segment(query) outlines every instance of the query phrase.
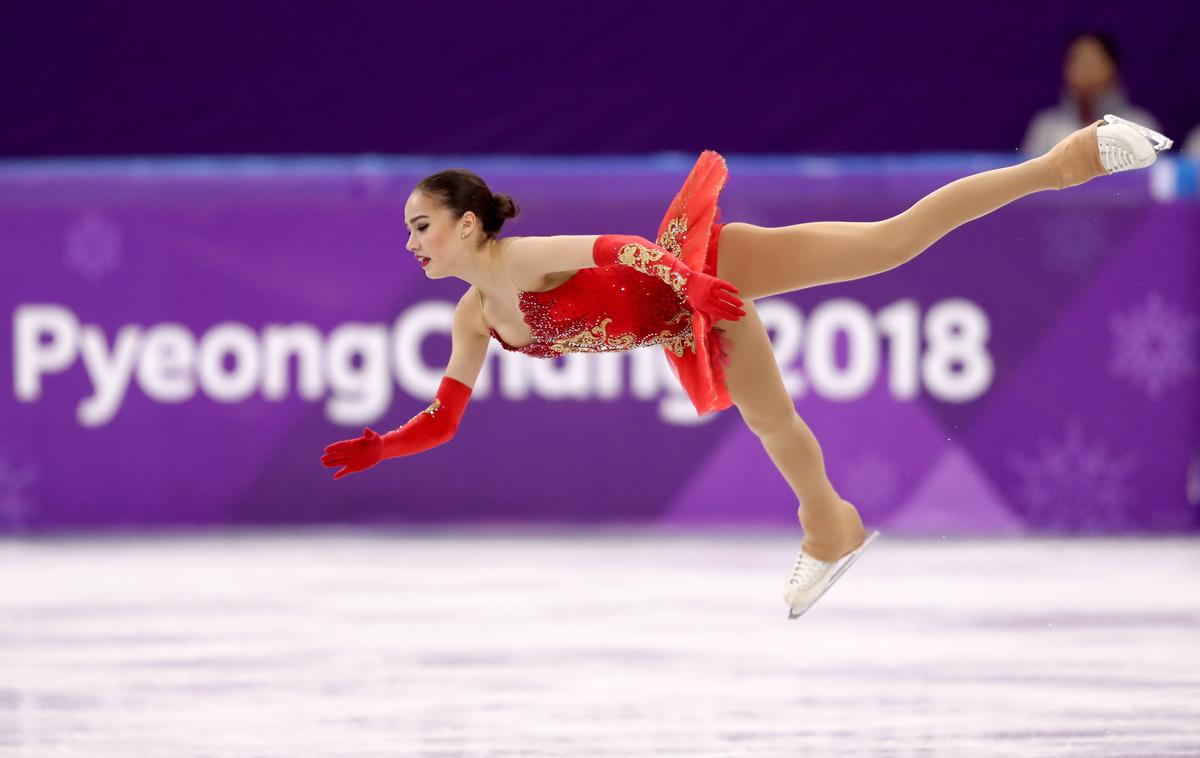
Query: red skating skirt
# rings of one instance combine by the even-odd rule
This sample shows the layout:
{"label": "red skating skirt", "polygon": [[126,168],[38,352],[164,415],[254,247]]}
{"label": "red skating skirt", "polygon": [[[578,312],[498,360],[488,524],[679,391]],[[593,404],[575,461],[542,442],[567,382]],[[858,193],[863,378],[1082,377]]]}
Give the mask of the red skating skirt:
{"label": "red skating skirt", "polygon": [[[658,244],[684,262],[690,269],[716,276],[719,239],[723,224],[718,223],[720,213],[717,201],[728,175],[725,159],[716,152],[707,150],[702,152],[664,217],[659,229]],[[669,364],[700,415],[722,410],[732,405],[725,383],[724,367],[728,364],[727,342],[719,330],[714,329],[711,317],[693,308],[692,313],[694,348],[677,357],[671,349],[664,349]]]}

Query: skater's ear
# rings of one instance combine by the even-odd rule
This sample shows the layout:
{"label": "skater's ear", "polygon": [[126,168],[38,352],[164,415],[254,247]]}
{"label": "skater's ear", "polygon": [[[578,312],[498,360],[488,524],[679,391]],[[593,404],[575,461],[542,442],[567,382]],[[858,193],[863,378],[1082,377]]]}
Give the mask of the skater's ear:
{"label": "skater's ear", "polygon": [[477,215],[473,211],[467,210],[457,222],[457,227],[459,231],[459,236],[463,239],[471,237],[477,229],[481,229],[482,225]]}

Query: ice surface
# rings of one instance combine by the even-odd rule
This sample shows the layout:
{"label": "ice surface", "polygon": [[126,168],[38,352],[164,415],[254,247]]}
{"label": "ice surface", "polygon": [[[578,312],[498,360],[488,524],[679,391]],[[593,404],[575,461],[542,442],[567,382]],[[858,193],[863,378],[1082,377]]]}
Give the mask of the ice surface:
{"label": "ice surface", "polygon": [[799,534],[742,532],[691,534],[622,530],[605,532],[476,533],[350,532],[0,540],[0,756],[641,756],[910,756],[1180,756],[1200,754],[1200,540],[898,540],[885,534],[802,620],[788,621],[781,589],[799,544]]}

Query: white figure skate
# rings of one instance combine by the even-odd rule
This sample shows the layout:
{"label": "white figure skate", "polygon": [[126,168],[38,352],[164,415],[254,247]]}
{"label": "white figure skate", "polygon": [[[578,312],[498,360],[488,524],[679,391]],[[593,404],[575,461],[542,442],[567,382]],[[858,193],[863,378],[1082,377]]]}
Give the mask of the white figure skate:
{"label": "white figure skate", "polygon": [[1156,131],[1111,114],[1106,114],[1103,118],[1105,123],[1097,129],[1098,146],[1102,165],[1109,174],[1148,167],[1155,162],[1158,153],[1170,149],[1174,142]]}
{"label": "white figure skate", "polygon": [[833,562],[820,561],[810,556],[801,549],[794,567],[784,587],[784,598],[789,607],[789,621],[797,618],[810,608],[841,576],[871,544],[880,534],[874,530],[858,548]]}

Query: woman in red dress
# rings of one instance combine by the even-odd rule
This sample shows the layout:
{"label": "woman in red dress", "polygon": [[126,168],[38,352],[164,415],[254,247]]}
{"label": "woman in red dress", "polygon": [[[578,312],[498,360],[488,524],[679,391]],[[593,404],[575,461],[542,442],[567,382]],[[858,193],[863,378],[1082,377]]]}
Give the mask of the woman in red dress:
{"label": "woman in red dress", "polygon": [[409,247],[430,278],[457,277],[472,284],[456,305],[452,326],[453,352],[433,403],[403,426],[382,436],[367,428],[362,437],[330,444],[322,458],[323,465],[339,468],[334,479],[368,468],[382,459],[410,455],[445,442],[455,434],[492,337],[505,349],[547,359],[570,352],[598,352],[659,345],[700,415],[735,406],[797,496],[804,540],[783,592],[793,619],[813,604],[872,541],[854,505],[840,497],[826,476],[820,445],[797,412],[783,382],[769,337],[753,305],[755,299],[823,284],[853,280],[892,269],[916,256],[951,230],[1032,192],[1070,187],[1102,175],[1147,166],[1172,143],[1158,133],[1116,117],[1108,116],[1069,136],[1045,154],[1019,164],[964,177],[933,192],[899,215],[877,222],[817,222],[770,229],[743,223],[718,224],[718,196],[728,175],[723,157],[712,151],[702,153],[662,221],[656,242],[627,234],[496,238],[504,221],[518,212],[510,196],[492,193],[478,176],[463,170],[444,171],[422,180],[404,207]]}

